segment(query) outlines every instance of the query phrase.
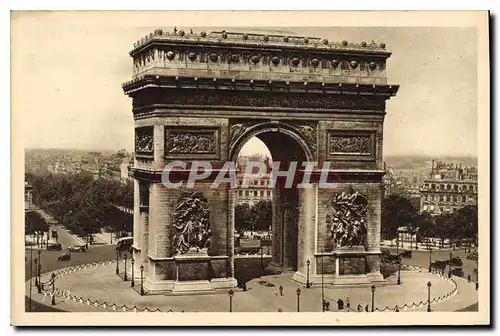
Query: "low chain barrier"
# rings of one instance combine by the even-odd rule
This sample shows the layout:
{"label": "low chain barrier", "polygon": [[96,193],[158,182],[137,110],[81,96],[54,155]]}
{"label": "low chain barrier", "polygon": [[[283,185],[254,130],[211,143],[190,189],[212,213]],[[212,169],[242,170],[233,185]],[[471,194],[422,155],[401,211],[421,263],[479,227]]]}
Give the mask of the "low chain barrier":
{"label": "low chain barrier", "polygon": [[[112,311],[127,312],[174,312],[171,308],[165,311],[158,308],[152,309],[145,307],[130,306],[124,305],[119,306],[114,303],[109,303],[105,301],[100,302],[100,301],[81,297],[71,294],[71,290],[57,289],[54,291],[47,289],[42,292],[43,295],[42,304],[48,296],[51,300],[53,296],[64,298],[64,303],[69,301],[99,308],[107,309]],[[96,262],[81,265],[71,266],[54,272],[56,279],[81,271],[91,268],[107,266],[116,264],[116,259],[106,261]],[[52,276],[45,284],[52,285],[53,280]],[[47,273],[44,275],[53,274],[51,273]]]}
{"label": "low chain barrier", "polygon": [[[109,303],[105,301],[101,302],[99,301],[72,295],[70,290],[57,289],[54,291],[48,289],[43,291],[44,298],[42,299],[42,303],[49,296],[52,300],[52,296],[60,297],[64,298],[64,302],[69,301],[99,308],[107,309],[112,311],[127,312],[174,312],[172,309],[164,310],[157,308],[153,310],[147,307],[140,307],[134,306],[130,307],[126,305],[119,306],[115,303]],[[55,278],[60,278],[67,275],[91,268],[113,265],[117,260],[111,260],[67,267],[58,271]],[[405,304],[401,306],[396,305],[393,307],[375,308],[374,310],[378,312],[395,311],[393,312],[408,311],[412,311],[420,309],[428,305],[428,301],[421,301],[417,303]],[[455,280],[446,276],[439,272],[433,273],[438,276],[453,283],[453,290],[446,294],[438,297],[433,298],[429,301],[434,304],[440,303],[454,295],[458,292],[458,286]],[[425,273],[428,271],[420,267],[405,265],[409,269],[421,273]],[[346,311],[356,311],[350,308],[350,303],[346,303]],[[52,278],[42,284],[46,285],[52,285]],[[367,311],[366,305],[363,309]],[[339,301],[330,299],[334,302]]]}
{"label": "low chain barrier", "polygon": [[[375,311],[381,311],[379,312],[389,311],[393,311],[397,312],[402,311],[411,311],[420,309],[428,305],[428,300],[424,301],[421,301],[418,303],[405,304],[401,306],[395,305],[397,306],[391,307],[387,306],[381,309],[375,307]],[[449,278],[440,272],[431,272],[434,274],[443,279],[453,283],[453,289],[448,293],[444,295],[437,297],[431,298],[430,303],[437,304],[457,294],[458,290],[458,285],[454,278]],[[429,273],[426,269],[419,267],[407,265],[407,268],[420,273]]]}

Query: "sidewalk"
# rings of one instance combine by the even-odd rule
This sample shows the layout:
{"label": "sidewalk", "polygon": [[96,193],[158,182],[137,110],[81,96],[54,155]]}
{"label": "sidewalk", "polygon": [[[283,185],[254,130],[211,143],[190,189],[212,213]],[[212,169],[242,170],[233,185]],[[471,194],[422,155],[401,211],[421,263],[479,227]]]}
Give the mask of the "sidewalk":
{"label": "sidewalk", "polygon": [[[151,295],[141,296],[130,287],[130,281],[125,282],[116,276],[114,263],[98,266],[85,266],[77,271],[57,278],[56,287],[62,295],[57,302],[55,308],[77,311],[96,311],[106,305],[108,312],[113,304],[118,305],[118,311],[124,307],[155,310],[159,308],[163,311],[187,311],[224,312],[228,310],[229,298],[225,292],[214,294],[179,296]],[[431,298],[444,298],[433,306],[433,311],[454,311],[477,301],[477,292],[465,289],[464,285],[471,285],[459,280],[457,282],[460,287],[457,292],[456,285],[447,278],[424,272],[410,271],[401,271],[402,285],[396,285],[396,276],[388,277],[388,285],[384,287],[377,287],[375,294],[375,308],[381,310],[397,305],[405,308],[400,311],[415,311],[424,306],[427,299],[427,282],[432,281]],[[300,304],[300,312],[321,312],[321,287],[307,289],[290,279],[290,274],[259,277],[248,282],[247,291],[237,291],[232,299],[233,311],[238,312],[295,312],[297,308],[297,289],[301,287]],[[368,304],[371,311],[371,288],[333,288],[325,285],[324,291],[326,299],[331,302],[330,311],[337,311],[335,302],[340,298],[346,303],[349,296],[351,310],[356,310],[357,305],[361,304],[363,308]],[[43,300],[43,295],[34,294],[33,298],[37,301]],[[279,295],[277,290],[280,285],[284,287],[283,296]],[[137,280],[135,286],[140,286]]]}

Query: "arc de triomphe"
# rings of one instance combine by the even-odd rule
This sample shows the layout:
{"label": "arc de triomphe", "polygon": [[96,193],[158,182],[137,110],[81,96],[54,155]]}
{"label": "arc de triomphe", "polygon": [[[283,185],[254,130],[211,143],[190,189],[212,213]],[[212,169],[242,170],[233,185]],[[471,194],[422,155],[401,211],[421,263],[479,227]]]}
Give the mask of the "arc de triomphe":
{"label": "arc de triomphe", "polygon": [[[221,32],[189,34],[182,31],[170,32],[156,30],[135,44],[130,54],[133,59],[133,79],[123,85],[124,92],[132,98],[135,124],[135,160],[132,169],[135,186],[133,249],[137,276],[140,265],[144,266],[145,286],[148,291],[214,291],[235,287],[234,270],[234,207],[237,190],[226,184],[210,189],[214,177],[227,161],[235,161],[240,149],[251,137],[256,136],[267,145],[274,161],[317,162],[311,176],[312,188],[285,188],[279,180],[273,191],[272,258],[269,269],[275,272],[291,272],[293,279],[305,284],[308,278],[313,285],[323,282],[337,286],[384,284],[379,265],[380,245],[381,201],[383,194],[382,140],[386,101],[397,93],[399,86],[386,84],[386,62],[390,55],[383,44],[367,43],[333,42],[319,38]],[[210,177],[196,183],[194,188],[166,188],[162,183],[162,172],[168,163],[177,160],[210,162],[215,169]],[[322,188],[318,182],[324,162],[330,162],[329,175],[334,181],[334,187]],[[175,170],[179,181],[189,172],[190,167]]]}

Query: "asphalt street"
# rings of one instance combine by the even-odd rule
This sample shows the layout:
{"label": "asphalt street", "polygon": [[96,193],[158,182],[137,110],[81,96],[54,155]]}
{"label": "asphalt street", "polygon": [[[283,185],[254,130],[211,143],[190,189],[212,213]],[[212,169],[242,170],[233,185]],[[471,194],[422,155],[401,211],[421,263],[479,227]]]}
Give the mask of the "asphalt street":
{"label": "asphalt street", "polygon": [[[110,260],[116,258],[115,246],[111,245],[105,245],[101,246],[92,246],[85,252],[71,252],[71,260],[65,261],[57,261],[60,251],[54,251],[40,250],[41,265],[41,274],[62,268],[82,264]],[[239,259],[235,260],[235,268],[236,276],[240,282],[246,282],[253,278],[258,277],[263,274],[262,267],[267,265],[269,258],[264,258],[262,266],[259,258],[251,259]],[[427,268],[429,264],[429,252],[425,251],[413,251],[412,258],[406,258],[402,260],[404,264]],[[470,273],[473,277],[473,281],[475,281],[475,275],[473,275],[473,270],[476,266],[475,261],[467,260],[465,252],[456,250],[452,255],[461,257],[464,263],[463,268],[465,278]],[[26,248],[25,277],[27,281],[31,277],[30,268],[30,263],[32,259],[39,258],[38,250]],[[63,230],[59,229],[59,240],[62,244],[64,248],[76,244],[74,238]],[[32,308],[32,312],[52,312],[58,310],[49,306],[33,303]],[[432,251],[432,260],[444,260],[449,258],[449,251]],[[466,311],[477,311],[477,305],[463,309]],[[29,311],[29,299],[26,297],[26,311]],[[393,253],[397,252],[394,249]],[[33,268],[33,275],[35,271]]]}
{"label": "asphalt street", "polygon": [[[471,277],[471,281],[477,281],[477,275],[474,270],[477,266],[476,261],[466,259],[467,253],[462,249],[456,249],[455,251],[433,251],[430,254],[429,251],[418,251],[412,250],[412,258],[403,258],[403,264],[425,268],[427,269],[429,266],[429,260],[435,261],[439,260],[444,261],[449,260],[449,256],[450,252],[451,252],[454,257],[460,257],[463,262],[462,269],[464,273],[464,278],[466,278],[470,273]],[[392,254],[396,254],[396,248],[390,249]],[[448,267],[446,267],[445,272],[448,272]],[[400,248],[398,252],[403,252]]]}

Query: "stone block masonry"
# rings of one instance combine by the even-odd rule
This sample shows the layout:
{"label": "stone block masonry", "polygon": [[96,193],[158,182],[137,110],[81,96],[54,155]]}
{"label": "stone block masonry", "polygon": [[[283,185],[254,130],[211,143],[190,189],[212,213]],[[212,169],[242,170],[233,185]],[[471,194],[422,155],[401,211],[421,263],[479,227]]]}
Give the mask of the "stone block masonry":
{"label": "stone block masonry", "polygon": [[[273,189],[272,258],[269,268],[275,272],[293,272],[294,280],[305,283],[308,274],[316,284],[320,275],[318,262],[322,260],[323,275],[327,282],[334,283],[346,273],[364,274],[365,278],[356,277],[356,284],[379,279],[380,227],[383,170],[382,163],[383,124],[387,99],[396,95],[399,86],[387,84],[386,63],[391,54],[383,43],[340,43],[312,37],[294,37],[220,32],[193,34],[171,34],[158,29],[136,44],[130,54],[134,66],[133,79],[123,85],[124,92],[132,98],[132,111],[135,122],[136,157],[132,169],[134,180],[134,253],[139,264],[144,264],[148,291],[202,291],[234,287],[234,262],[235,192],[227,184],[211,189],[212,176],[196,183],[194,189],[167,189],[161,183],[164,166],[173,161],[207,161],[217,170],[228,161],[235,161],[243,145],[254,136],[266,144],[275,162],[330,162],[329,172],[337,184],[336,188],[324,189],[319,187],[316,180],[310,189],[285,188],[280,184]],[[333,238],[328,219],[332,214],[331,197],[351,189],[366,198],[366,237],[362,243],[364,250],[355,254],[341,255]],[[177,180],[181,180],[190,173],[188,168],[175,171]],[[197,193],[180,200],[184,192]],[[320,174],[320,170],[312,172],[316,179]]]}

